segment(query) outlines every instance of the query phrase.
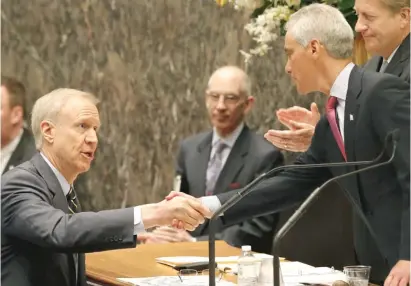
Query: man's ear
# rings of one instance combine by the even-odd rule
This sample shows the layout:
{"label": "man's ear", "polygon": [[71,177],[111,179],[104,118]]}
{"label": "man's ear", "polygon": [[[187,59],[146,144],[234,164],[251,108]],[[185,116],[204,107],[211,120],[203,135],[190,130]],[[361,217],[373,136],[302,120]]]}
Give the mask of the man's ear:
{"label": "man's ear", "polygon": [[44,140],[51,144],[54,142],[55,134],[55,127],[53,123],[49,121],[45,120],[40,123],[40,126],[41,130]]}
{"label": "man's ear", "polygon": [[314,39],[310,41],[308,45],[310,53],[315,56],[318,56],[319,50],[320,52],[320,47],[321,45],[319,41],[315,39]]}
{"label": "man's ear", "polygon": [[403,29],[410,25],[410,9],[408,6],[407,8],[403,8],[400,10],[401,22],[400,27]]}
{"label": "man's ear", "polygon": [[18,124],[18,123],[23,121],[23,108],[20,106],[14,106],[11,110],[11,123],[14,125]]}
{"label": "man's ear", "polygon": [[244,112],[245,114],[249,113],[253,106],[255,101],[255,98],[252,96],[248,96],[246,103],[246,106]]}

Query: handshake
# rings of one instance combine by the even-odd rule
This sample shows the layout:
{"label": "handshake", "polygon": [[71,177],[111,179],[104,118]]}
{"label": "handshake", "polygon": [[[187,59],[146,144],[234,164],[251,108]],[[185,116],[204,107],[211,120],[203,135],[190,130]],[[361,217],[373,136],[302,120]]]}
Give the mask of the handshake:
{"label": "handshake", "polygon": [[205,218],[209,218],[212,216],[212,212],[208,208],[204,206],[199,198],[195,198],[184,193],[172,191],[166,198],[166,199],[156,204],[149,204],[141,207],[142,219],[146,229],[158,226],[172,226],[178,229],[192,231],[205,222]]}

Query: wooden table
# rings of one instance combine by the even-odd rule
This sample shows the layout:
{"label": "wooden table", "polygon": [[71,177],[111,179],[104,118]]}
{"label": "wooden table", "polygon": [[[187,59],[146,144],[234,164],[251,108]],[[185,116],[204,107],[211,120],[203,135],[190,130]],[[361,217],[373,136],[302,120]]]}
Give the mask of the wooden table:
{"label": "wooden table", "polygon": [[[177,271],[170,267],[157,263],[154,258],[165,256],[204,256],[208,257],[208,242],[196,242],[194,243],[153,244],[143,245],[138,245],[137,248],[102,252],[92,253],[86,255],[86,272],[88,277],[100,282],[118,286],[123,285],[131,285],[129,284],[120,282],[115,278],[130,278],[160,276],[171,276],[176,275]],[[229,256],[240,255],[241,249],[230,246],[223,241],[216,241],[216,256]],[[224,279],[235,282],[237,277],[233,275],[227,275]]]}

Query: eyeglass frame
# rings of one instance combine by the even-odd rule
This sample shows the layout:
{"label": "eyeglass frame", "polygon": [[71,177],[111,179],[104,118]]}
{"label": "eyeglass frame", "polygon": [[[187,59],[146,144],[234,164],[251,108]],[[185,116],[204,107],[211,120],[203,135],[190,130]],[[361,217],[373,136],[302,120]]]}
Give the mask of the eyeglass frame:
{"label": "eyeglass frame", "polygon": [[[209,276],[209,269],[205,269],[201,271],[195,270],[196,269],[191,269],[187,268],[189,269],[182,269],[177,272],[177,273],[178,278],[179,276],[180,282],[183,282],[182,276],[185,276],[180,273],[183,271],[194,271],[192,272],[196,274],[191,274],[195,276],[200,275],[207,275],[202,273],[208,273]],[[218,275],[219,277],[217,281],[218,283],[223,278],[224,274],[227,274],[230,269],[229,267],[226,267],[222,270],[218,268],[215,268],[215,272],[219,271],[217,272],[219,273]]]}
{"label": "eyeglass frame", "polygon": [[[207,90],[205,94],[208,99],[215,103],[217,103],[219,102],[221,97],[223,97],[223,102],[230,105],[234,105],[240,102],[241,100],[246,94],[242,92],[239,94],[230,93],[226,93],[212,92]],[[243,99],[247,100],[247,96]]]}

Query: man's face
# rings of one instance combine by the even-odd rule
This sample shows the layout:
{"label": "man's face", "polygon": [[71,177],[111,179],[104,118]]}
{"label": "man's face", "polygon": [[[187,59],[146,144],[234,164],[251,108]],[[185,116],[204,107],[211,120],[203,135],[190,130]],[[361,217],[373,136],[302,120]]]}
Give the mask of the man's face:
{"label": "man's face", "polygon": [[1,86],[1,146],[3,147],[9,143],[12,139],[15,127],[20,124],[23,120],[23,111],[21,106],[16,106],[11,109],[10,102],[10,96],[8,90],[3,86]]}
{"label": "man's face", "polygon": [[99,113],[96,106],[88,99],[81,97],[74,97],[69,100],[60,112],[56,123],[51,125],[49,132],[52,140],[51,147],[51,151],[61,165],[60,168],[64,168],[65,173],[78,175],[88,170],[93,159],[97,146],[98,141],[97,136],[97,131],[100,125]]}
{"label": "man's face", "polygon": [[223,74],[221,75],[217,74],[210,80],[208,88],[206,92],[206,104],[210,120],[213,126],[219,131],[220,135],[226,135],[231,133],[241,123],[245,116],[251,108],[253,100],[253,96],[248,96],[241,92],[242,88],[241,87],[242,82],[240,77],[233,75]]}
{"label": "man's face", "polygon": [[367,51],[374,55],[379,55],[388,58],[395,49],[401,42],[404,35],[404,30],[409,23],[409,8],[407,18],[406,8],[397,13],[393,12],[379,0],[355,0],[355,9],[358,16],[358,20],[355,27],[356,31],[362,34]]}
{"label": "man's face", "polygon": [[311,43],[305,48],[298,43],[288,32],[285,37],[285,44],[284,48],[287,56],[287,62],[285,67],[285,71],[289,74],[296,85],[297,90],[299,94],[307,94],[313,91],[317,91],[316,88],[316,78],[317,74],[316,70],[315,51],[311,50],[313,48]]}

